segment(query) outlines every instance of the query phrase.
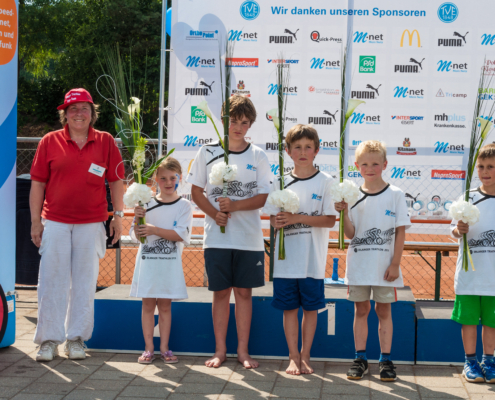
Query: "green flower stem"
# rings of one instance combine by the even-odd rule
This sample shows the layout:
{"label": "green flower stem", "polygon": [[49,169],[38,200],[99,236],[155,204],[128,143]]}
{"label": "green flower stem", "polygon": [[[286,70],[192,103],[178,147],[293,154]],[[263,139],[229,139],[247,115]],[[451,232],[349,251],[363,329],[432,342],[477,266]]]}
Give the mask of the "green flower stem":
{"label": "green flower stem", "polygon": [[[222,197],[225,198],[227,197],[228,183],[229,182],[225,181],[223,183],[223,190]],[[220,227],[221,233],[225,233],[225,226],[222,226]]]}
{"label": "green flower stem", "polygon": [[223,146],[224,148],[223,142],[216,126],[212,118],[210,117],[208,117],[212,123],[219,139],[220,143],[223,149]]}

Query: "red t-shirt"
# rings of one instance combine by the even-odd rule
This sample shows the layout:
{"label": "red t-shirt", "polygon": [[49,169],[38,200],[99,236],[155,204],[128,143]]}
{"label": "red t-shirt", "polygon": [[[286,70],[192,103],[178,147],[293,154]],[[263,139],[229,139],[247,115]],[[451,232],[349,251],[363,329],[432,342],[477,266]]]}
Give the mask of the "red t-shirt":
{"label": "red t-shirt", "polygon": [[[123,179],[125,173],[121,155],[114,139],[110,133],[98,131],[89,126],[87,142],[81,150],[75,142],[71,140],[67,124],[64,129],[48,133],[40,140],[31,168],[31,179],[37,181],[46,183],[45,194],[45,199],[41,216],[48,220],[70,224],[82,224],[106,221],[108,218],[105,181],[112,182]],[[105,169],[99,176],[89,171],[94,164]]]}

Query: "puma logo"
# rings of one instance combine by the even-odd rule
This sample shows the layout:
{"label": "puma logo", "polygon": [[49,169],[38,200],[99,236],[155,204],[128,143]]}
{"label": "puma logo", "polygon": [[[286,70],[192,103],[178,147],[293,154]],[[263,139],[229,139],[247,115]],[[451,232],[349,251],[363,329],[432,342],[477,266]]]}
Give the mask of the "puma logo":
{"label": "puma logo", "polygon": [[455,33],[452,35],[459,37],[463,39],[466,44],[466,41],[465,36],[470,32],[465,32],[467,33],[463,36],[457,32],[453,32]]}
{"label": "puma logo", "polygon": [[422,59],[421,62],[416,61],[414,58],[410,58],[410,62],[411,62],[415,63],[419,65],[422,71],[422,62],[423,62],[425,58]]}
{"label": "puma logo", "polygon": [[211,150],[207,149],[205,150],[208,152],[213,156],[214,156],[214,154]]}
{"label": "puma logo", "polygon": [[376,93],[378,97],[379,95],[379,94],[378,90],[381,85],[381,84],[376,88],[375,89],[372,85],[368,84],[367,84],[366,88],[374,90]]}
{"label": "puma logo", "polygon": [[330,115],[331,118],[332,116],[335,122],[336,122],[335,114],[339,111],[337,109],[336,112],[333,114],[326,110],[325,111],[324,109],[323,114],[328,115]]}
{"label": "puma logo", "polygon": [[203,81],[200,81],[199,85],[204,86],[205,86],[210,89],[210,93],[212,93],[212,86],[214,82],[214,81],[209,85]]}
{"label": "puma logo", "polygon": [[419,197],[420,193],[418,193],[416,197],[414,197],[410,194],[409,193],[405,193],[405,197],[414,200],[414,202],[416,202],[418,197]]}
{"label": "puma logo", "polygon": [[287,33],[293,36],[296,41],[297,41],[297,39],[296,35],[299,29],[297,29],[294,33],[289,30],[290,29],[285,29],[284,33]]}

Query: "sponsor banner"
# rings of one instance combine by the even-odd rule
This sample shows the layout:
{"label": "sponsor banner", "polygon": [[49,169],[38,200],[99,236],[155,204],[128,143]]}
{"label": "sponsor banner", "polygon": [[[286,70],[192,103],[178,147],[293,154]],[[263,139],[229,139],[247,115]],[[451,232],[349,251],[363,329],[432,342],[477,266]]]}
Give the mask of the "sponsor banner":
{"label": "sponsor banner", "polygon": [[465,180],[466,176],[466,171],[444,170],[432,170],[431,173],[431,179],[439,179],[458,180]]}

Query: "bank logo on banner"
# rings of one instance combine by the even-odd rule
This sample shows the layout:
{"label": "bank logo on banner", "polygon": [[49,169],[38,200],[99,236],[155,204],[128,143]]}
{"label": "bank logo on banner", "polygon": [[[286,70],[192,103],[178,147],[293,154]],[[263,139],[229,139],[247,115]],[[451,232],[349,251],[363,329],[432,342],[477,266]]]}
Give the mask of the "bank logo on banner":
{"label": "bank logo on banner", "polygon": [[[293,86],[289,87],[290,86],[286,86],[284,87],[283,88],[283,94],[286,95],[297,96],[298,94],[297,90],[297,86]],[[278,85],[273,83],[268,85],[268,94],[271,95],[276,95],[278,90]]]}
{"label": "bank logo on banner", "polygon": [[443,154],[447,153],[452,154],[464,154],[465,152],[465,148],[463,144],[451,144],[448,142],[443,142],[437,141],[434,145],[434,153]]}
{"label": "bank logo on banner", "polygon": [[432,170],[431,173],[431,179],[453,180],[465,180],[466,175],[466,171],[450,170]]}
{"label": "bank logo on banner", "polygon": [[444,59],[437,61],[437,71],[440,72],[446,72],[463,73],[467,73],[468,67],[468,63],[453,63],[452,61],[448,60],[442,60]]}
{"label": "bank logo on banner", "polygon": [[336,70],[334,71],[340,70],[340,60],[330,60],[322,58],[318,58],[314,57],[310,60],[310,69],[319,70],[325,69],[326,70]]}
{"label": "bank logo on banner", "polygon": [[185,95],[196,96],[209,96],[212,94],[213,90],[212,88],[215,82],[213,81],[209,84],[202,80],[199,82],[199,86],[203,86],[204,87],[190,88],[185,88]]}
{"label": "bank logo on banner", "polygon": [[258,68],[259,64],[259,59],[257,58],[227,58],[225,62],[227,66],[234,67],[256,68]]}
{"label": "bank logo on banner", "polygon": [[463,34],[457,31],[454,31],[451,35],[451,37],[448,37],[438,38],[437,45],[439,47],[463,47],[467,44],[466,37],[469,32],[467,32]]}
{"label": "bank logo on banner", "polygon": [[495,89],[491,88],[486,88],[484,89],[479,89],[478,97],[482,100],[495,100]]}
{"label": "bank logo on banner", "polygon": [[488,46],[488,45],[493,46],[495,43],[495,34],[489,34],[483,33],[485,34],[481,35],[481,45]]}
{"label": "bank logo on banner", "polygon": [[315,94],[334,95],[340,95],[340,89],[336,88],[336,89],[320,87],[311,85],[308,88],[308,92],[311,94]]}
{"label": "bank logo on banner", "polygon": [[440,5],[437,11],[438,18],[443,22],[446,23],[451,23],[455,21],[457,19],[459,12],[458,8],[454,3],[450,2],[447,2]]}
{"label": "bank logo on banner", "polygon": [[293,44],[297,42],[297,37],[299,30],[298,28],[285,28],[283,32],[284,33],[282,33],[278,35],[270,35],[269,38],[269,44]]}
{"label": "bank logo on banner", "polygon": [[240,42],[238,41],[247,42],[257,42],[258,40],[258,33],[256,32],[244,32],[241,30],[230,30],[228,33],[228,40],[231,41],[235,41]]}
{"label": "bank logo on banner", "polygon": [[414,57],[410,57],[408,61],[409,62],[399,63],[393,65],[394,73],[409,74],[415,74],[423,72],[423,63],[425,60],[425,58]]}
{"label": "bank logo on banner", "polygon": [[424,94],[424,89],[410,89],[409,87],[401,86],[397,86],[393,89],[394,93],[393,97],[396,98],[403,99],[401,98],[418,99],[424,99],[425,95]]}
{"label": "bank logo on banner", "polygon": [[207,40],[218,40],[218,30],[190,30],[185,39],[188,40],[200,41]]}
{"label": "bank logo on banner", "polygon": [[362,178],[362,176],[359,171],[357,167],[355,166],[348,166],[348,177],[353,178]]}
{"label": "bank logo on banner", "polygon": [[376,71],[376,56],[360,56],[359,59],[359,73],[375,73]]}
{"label": "bank logo on banner", "polygon": [[215,62],[215,58],[209,59],[198,57],[200,56],[189,55],[186,59],[186,67],[191,68],[214,68],[216,67]]}
{"label": "bank logo on banner", "polygon": [[381,116],[379,115],[367,115],[364,113],[359,113],[355,112],[351,115],[350,119],[350,123],[353,124],[360,125],[364,124],[367,125],[380,125],[382,121],[381,120]]}
{"label": "bank logo on banner", "polygon": [[360,31],[356,31],[353,35],[353,42],[356,43],[360,43],[379,44],[383,44],[384,42],[384,35],[382,34],[368,34],[368,32]]}
{"label": "bank logo on banner", "polygon": [[[419,32],[416,29],[412,30],[412,32],[407,29],[405,29],[402,34],[401,37],[400,43],[400,47],[404,47],[404,43],[408,47],[412,47],[413,45],[413,40],[416,35],[416,43],[418,48],[421,47],[421,41]],[[407,38],[406,42],[404,42],[404,38]]]}
{"label": "bank logo on banner", "polygon": [[241,4],[240,9],[240,15],[245,19],[249,21],[256,19],[259,15],[260,13],[260,7],[258,3],[256,1],[252,0],[246,0]]}
{"label": "bank logo on banner", "polygon": [[419,122],[424,121],[424,116],[412,115],[393,115],[392,114],[391,119],[393,123],[400,123],[401,126],[409,126],[417,124]]}
{"label": "bank logo on banner", "polygon": [[191,123],[202,123],[206,124],[207,120],[206,114],[201,110],[196,107],[198,106],[191,106]]}
{"label": "bank logo on banner", "polygon": [[251,97],[251,91],[246,89],[246,85],[244,80],[239,80],[236,86],[236,89],[232,89],[232,94],[235,95],[241,95],[245,97]]}
{"label": "bank logo on banner", "polygon": [[434,120],[433,126],[436,128],[459,128],[461,129],[466,128],[465,122],[467,121],[466,116],[454,113],[450,114],[443,113],[441,114],[435,114],[433,118]]}
{"label": "bank logo on banner", "polygon": [[332,37],[322,36],[318,30],[315,30],[311,32],[310,37],[311,41],[317,43],[334,43],[341,44],[342,42],[342,38],[340,37]]}
{"label": "bank logo on banner", "polygon": [[405,137],[402,144],[402,147],[398,147],[397,152],[398,155],[417,155],[417,149],[413,147],[411,147],[411,141],[409,137]]}
{"label": "bank logo on banner", "polygon": [[351,98],[360,99],[378,99],[380,95],[380,88],[383,84],[367,83],[365,89],[361,90],[351,90]]}
{"label": "bank logo on banner", "polygon": [[398,167],[393,167],[391,171],[392,175],[391,176],[392,179],[412,179],[416,180],[421,179],[421,170],[412,170],[404,168]]}

